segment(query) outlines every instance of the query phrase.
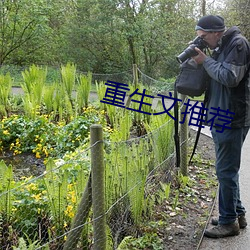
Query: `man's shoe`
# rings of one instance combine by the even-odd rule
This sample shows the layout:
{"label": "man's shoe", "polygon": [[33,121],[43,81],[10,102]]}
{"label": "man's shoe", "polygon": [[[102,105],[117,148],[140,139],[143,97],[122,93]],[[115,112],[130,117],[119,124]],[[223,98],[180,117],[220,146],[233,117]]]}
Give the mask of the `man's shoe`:
{"label": "man's shoe", "polygon": [[242,229],[244,229],[247,225],[247,223],[245,215],[243,214],[244,215],[240,215],[238,218],[239,227]]}
{"label": "man's shoe", "polygon": [[[246,219],[245,214],[241,214],[243,215],[238,216],[238,221],[240,229],[244,229],[247,225],[247,223]],[[211,224],[216,226],[217,224],[218,226],[218,219],[216,218],[212,218],[211,220]]]}
{"label": "man's shoe", "polygon": [[218,225],[206,230],[205,229],[204,235],[210,238],[221,238],[230,236],[234,236],[239,235],[240,231],[238,222],[235,222],[231,224],[222,225],[224,224],[218,224]]}

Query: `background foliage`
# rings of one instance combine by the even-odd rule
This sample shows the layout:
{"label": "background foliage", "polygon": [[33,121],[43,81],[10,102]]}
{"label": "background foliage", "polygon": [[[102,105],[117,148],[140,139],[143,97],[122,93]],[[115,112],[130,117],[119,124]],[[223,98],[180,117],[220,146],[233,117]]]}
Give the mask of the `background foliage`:
{"label": "background foliage", "polygon": [[245,35],[249,38],[250,34],[249,27],[249,2],[245,0],[234,1],[230,0],[219,1],[209,0],[191,0],[185,1],[175,0],[43,0],[17,0],[13,1],[1,1],[0,6],[0,45],[0,65],[15,64],[21,66],[34,64],[51,65],[60,65],[69,62],[75,63],[80,70],[102,73],[118,72],[130,69],[132,64],[137,64],[142,71],[146,74],[158,79],[162,76],[166,79],[175,76],[178,71],[178,64],[175,59],[176,55],[180,53],[195,36],[194,26],[198,18],[203,15],[214,13],[224,16],[227,26],[239,25]]}

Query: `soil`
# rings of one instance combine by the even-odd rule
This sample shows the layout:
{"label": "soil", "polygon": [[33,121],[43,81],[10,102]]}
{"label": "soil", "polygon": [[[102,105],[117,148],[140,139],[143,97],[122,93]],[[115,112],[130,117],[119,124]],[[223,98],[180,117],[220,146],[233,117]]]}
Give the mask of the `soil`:
{"label": "soil", "polygon": [[[201,134],[200,137],[196,153],[192,164],[189,165],[188,175],[191,180],[191,184],[187,184],[185,188],[181,188],[177,183],[175,188],[179,189],[179,200],[176,209],[173,209],[173,202],[167,202],[162,206],[157,208],[160,214],[166,214],[167,227],[161,228],[159,230],[158,235],[161,235],[164,243],[164,250],[192,250],[199,249],[207,222],[213,209],[217,192],[217,182],[214,165],[215,159],[213,140],[209,137]],[[196,131],[191,131],[191,138],[195,138]],[[175,199],[176,194],[172,194],[172,199]],[[191,140],[190,146],[193,147],[193,141]]]}
{"label": "soil", "polygon": [[38,176],[44,173],[45,169],[45,165],[44,164],[43,159],[37,159],[34,154],[30,153],[23,153],[19,155],[14,156],[12,152],[8,152],[0,156],[0,160],[4,160],[4,161],[6,165],[10,165],[13,167],[14,177],[16,181],[20,179],[21,177],[26,176],[24,177],[34,176]]}

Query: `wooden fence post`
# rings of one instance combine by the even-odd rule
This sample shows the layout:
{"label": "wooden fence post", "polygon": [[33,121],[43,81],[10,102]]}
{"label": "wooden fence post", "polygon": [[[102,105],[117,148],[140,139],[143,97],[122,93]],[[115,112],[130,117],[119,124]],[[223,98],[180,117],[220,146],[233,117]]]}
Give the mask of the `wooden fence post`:
{"label": "wooden fence post", "polygon": [[138,84],[138,74],[137,65],[135,64],[133,64],[133,82],[135,86],[136,88]]}
{"label": "wooden fence post", "polygon": [[93,217],[93,231],[94,237],[93,250],[106,250],[106,227],[105,204],[105,194],[104,189],[105,191],[104,174],[104,158],[103,135],[103,131],[101,125],[96,124],[91,126],[90,130],[91,142],[91,157],[92,193]]}
{"label": "wooden fence post", "polygon": [[64,245],[63,250],[66,250],[77,249],[77,244],[81,236],[81,234],[83,230],[83,226],[86,221],[88,217],[91,206],[91,176],[89,176],[89,178],[80,202],[78,208],[77,212],[72,224],[70,232],[67,237],[67,239]]}

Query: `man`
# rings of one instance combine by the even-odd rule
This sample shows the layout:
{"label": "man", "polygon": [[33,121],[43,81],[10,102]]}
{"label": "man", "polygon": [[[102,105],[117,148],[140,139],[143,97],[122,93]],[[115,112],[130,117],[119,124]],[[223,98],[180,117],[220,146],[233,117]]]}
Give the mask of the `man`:
{"label": "man", "polygon": [[[206,116],[206,120],[209,126],[213,120],[212,136],[215,144],[216,162],[216,172],[219,183],[219,218],[212,220],[213,227],[205,231],[206,237],[218,238],[235,235],[239,235],[239,228],[245,228],[247,224],[245,216],[246,211],[242,204],[240,199],[239,182],[239,174],[242,146],[249,129],[250,123],[250,78],[249,74],[250,54],[250,47],[248,42],[237,27],[233,27],[227,30],[225,29],[224,20],[221,16],[208,15],[201,18],[198,22],[195,28],[197,35],[204,39],[208,46],[213,52],[211,57],[207,56],[200,49],[194,48],[199,54],[193,58],[198,64],[202,64],[210,77],[211,78],[208,89],[208,100],[207,107],[209,111],[213,108],[219,108],[225,117],[209,113]],[[221,128],[227,115],[232,116],[230,112],[235,113],[231,122],[231,127],[221,132]]]}

